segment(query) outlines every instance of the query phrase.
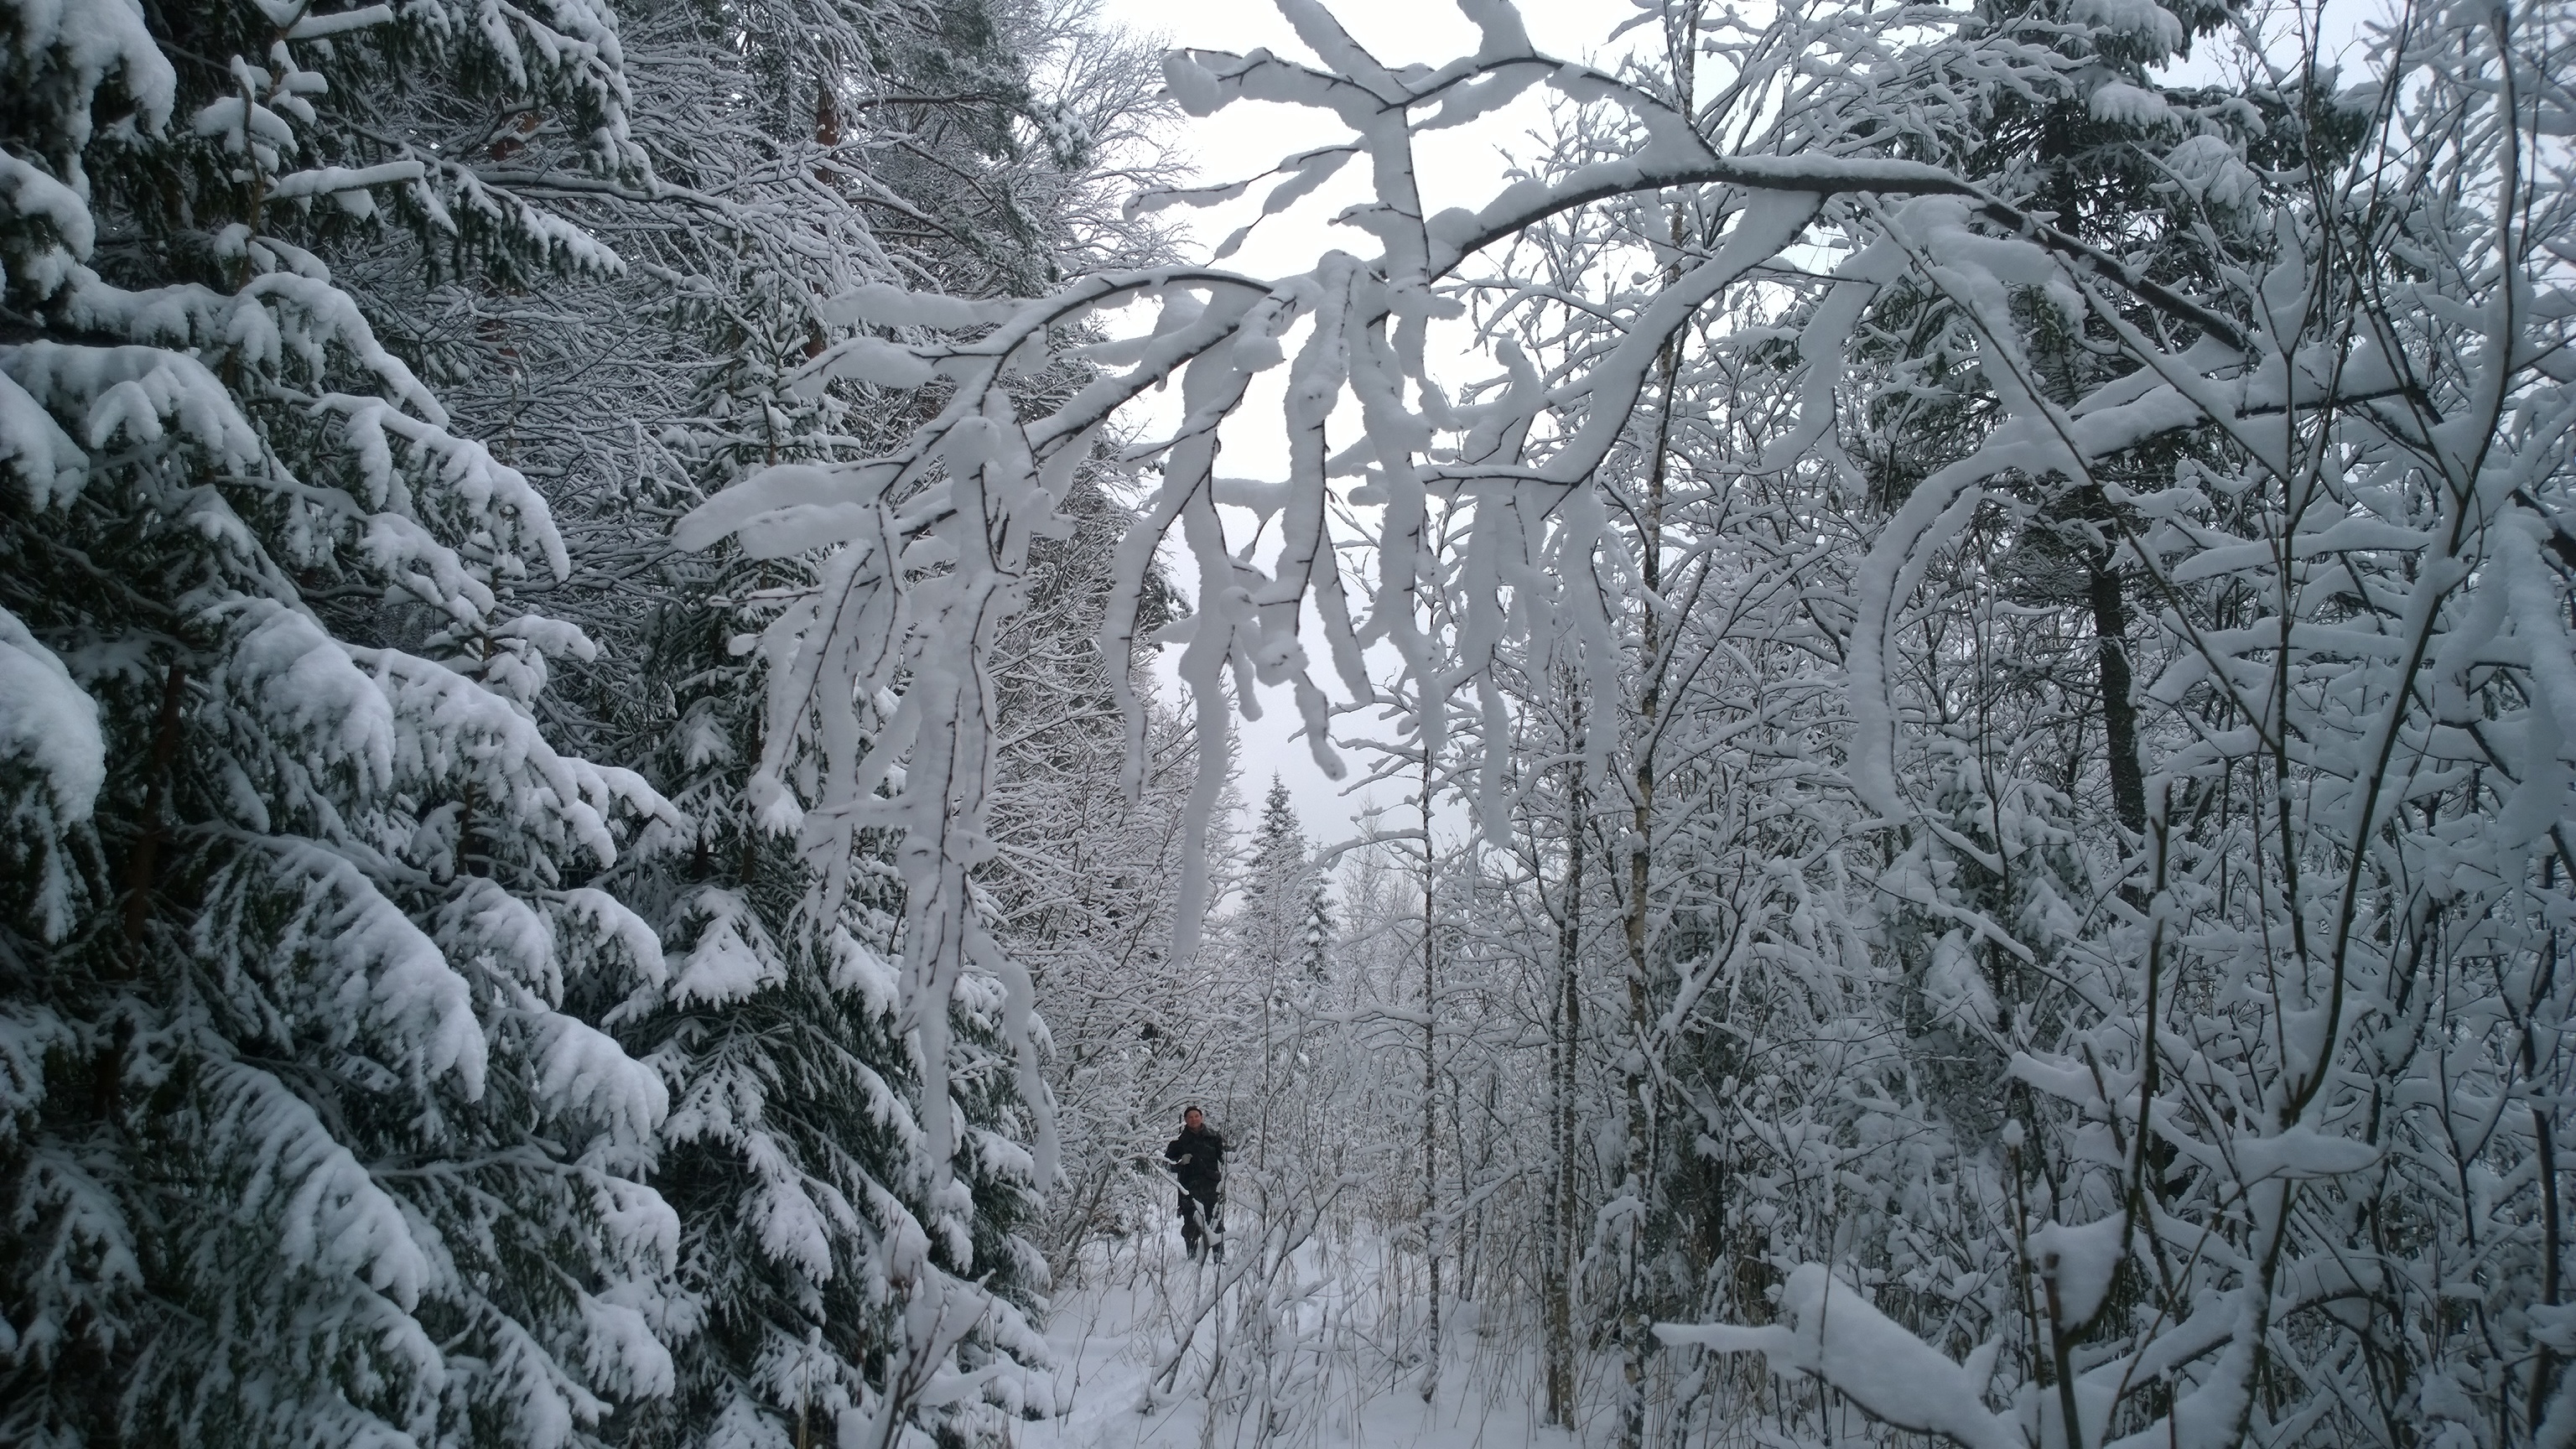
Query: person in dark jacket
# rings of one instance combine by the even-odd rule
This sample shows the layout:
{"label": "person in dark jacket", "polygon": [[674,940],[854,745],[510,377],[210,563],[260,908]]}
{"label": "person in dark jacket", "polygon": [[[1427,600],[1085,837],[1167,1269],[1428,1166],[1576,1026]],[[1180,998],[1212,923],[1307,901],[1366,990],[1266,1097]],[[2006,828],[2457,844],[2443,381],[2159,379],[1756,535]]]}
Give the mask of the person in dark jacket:
{"label": "person in dark jacket", "polygon": [[1190,1258],[1197,1259],[1204,1245],[1212,1247],[1215,1260],[1222,1261],[1221,1218],[1222,1162],[1225,1146],[1222,1136],[1208,1128],[1199,1106],[1187,1107],[1181,1132],[1166,1148],[1165,1155],[1178,1182],[1183,1243]]}

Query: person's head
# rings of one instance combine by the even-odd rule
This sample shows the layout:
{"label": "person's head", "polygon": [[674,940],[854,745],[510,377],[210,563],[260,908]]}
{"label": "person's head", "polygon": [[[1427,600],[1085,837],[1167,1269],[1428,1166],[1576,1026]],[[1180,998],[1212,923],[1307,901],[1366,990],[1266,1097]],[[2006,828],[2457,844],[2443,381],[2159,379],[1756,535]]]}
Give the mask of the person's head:
{"label": "person's head", "polygon": [[1185,1130],[1194,1131],[1204,1130],[1205,1120],[1201,1109],[1195,1105],[1190,1105],[1185,1109],[1183,1123]]}

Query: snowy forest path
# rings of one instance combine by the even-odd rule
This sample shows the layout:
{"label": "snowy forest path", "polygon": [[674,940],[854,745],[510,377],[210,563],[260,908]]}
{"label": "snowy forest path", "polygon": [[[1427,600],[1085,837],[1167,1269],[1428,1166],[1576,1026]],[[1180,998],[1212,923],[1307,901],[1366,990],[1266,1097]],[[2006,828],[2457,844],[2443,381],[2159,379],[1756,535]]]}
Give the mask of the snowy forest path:
{"label": "snowy forest path", "polygon": [[[1052,1417],[1019,1425],[1014,1449],[1234,1449],[1284,1445],[1315,1449],[1558,1449],[1578,1443],[1577,1436],[1539,1423],[1535,1400],[1540,1379],[1535,1356],[1513,1345],[1519,1335],[1482,1335],[1475,1304],[1453,1300],[1442,1305],[1449,1332],[1435,1395],[1421,1397],[1422,1364],[1408,1347],[1420,1343],[1419,1263],[1390,1257],[1382,1240],[1366,1239],[1334,1251],[1300,1250],[1287,1286],[1189,1260],[1169,1232],[1088,1250],[1060,1287],[1047,1334],[1054,1364],[1031,1375],[1029,1403]],[[1254,1236],[1235,1224],[1237,1242]]]}

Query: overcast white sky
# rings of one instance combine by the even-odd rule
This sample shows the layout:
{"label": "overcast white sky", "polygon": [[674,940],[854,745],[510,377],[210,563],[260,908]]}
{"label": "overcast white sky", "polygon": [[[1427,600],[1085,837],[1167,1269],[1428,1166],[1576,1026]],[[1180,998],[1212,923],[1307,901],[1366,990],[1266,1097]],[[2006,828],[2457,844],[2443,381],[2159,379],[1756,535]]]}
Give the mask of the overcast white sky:
{"label": "overcast white sky", "polygon": [[[1263,691],[1263,719],[1239,723],[1238,758],[1247,807],[1257,808],[1275,772],[1289,787],[1310,840],[1323,847],[1357,835],[1359,814],[1371,803],[1393,808],[1403,793],[1393,787],[1347,794],[1314,764],[1286,689]],[[1175,141],[1206,183],[1225,183],[1261,174],[1287,156],[1349,135],[1321,113],[1272,104],[1237,102],[1212,117],[1187,121]],[[1104,20],[1173,45],[1242,52],[1263,46],[1283,55],[1311,55],[1268,0],[1104,0]],[[1500,146],[1534,151],[1529,132],[1542,118],[1534,98],[1472,126],[1443,134],[1421,149],[1420,177],[1427,211],[1455,204],[1478,205],[1499,186],[1506,164]],[[1327,248],[1374,249],[1366,235],[1330,226],[1330,217],[1364,196],[1365,163],[1354,163],[1305,202],[1265,222],[1225,265],[1255,275],[1286,275],[1306,270]],[[1449,0],[1326,0],[1348,30],[1382,60],[1397,66],[1418,61],[1436,65],[1476,48],[1476,33]],[[1598,55],[1611,28],[1637,12],[1626,0],[1524,0],[1521,8],[1533,42],[1544,51],[1580,59]],[[1227,474],[1278,477],[1286,470],[1278,430],[1281,371],[1271,373],[1224,436]],[[1257,213],[1262,187],[1247,200],[1189,214],[1204,254]],[[1323,687],[1342,698],[1319,645],[1310,648]],[[1167,649],[1159,671],[1175,698],[1182,696]],[[1188,560],[1166,550],[1186,588],[1195,588]],[[1366,756],[1345,751],[1351,781],[1367,772]]]}

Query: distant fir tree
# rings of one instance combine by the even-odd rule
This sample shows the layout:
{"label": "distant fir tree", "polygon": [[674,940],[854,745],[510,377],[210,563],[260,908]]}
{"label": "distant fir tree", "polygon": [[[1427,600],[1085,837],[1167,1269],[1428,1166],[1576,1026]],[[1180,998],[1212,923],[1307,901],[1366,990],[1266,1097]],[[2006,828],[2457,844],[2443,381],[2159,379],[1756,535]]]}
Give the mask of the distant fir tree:
{"label": "distant fir tree", "polygon": [[[1308,1121],[1330,1088],[1310,1079],[1309,1029],[1324,1003],[1330,972],[1331,932],[1325,885],[1285,785],[1274,775],[1255,825],[1229,881],[1233,903],[1210,932],[1208,980],[1192,1009],[1222,1023],[1234,1059],[1224,1077],[1222,1117],[1242,1138],[1240,1158],[1260,1181],[1237,1184],[1263,1200],[1278,1184],[1269,1177],[1274,1144],[1291,1152],[1312,1150],[1316,1139]],[[1261,1044],[1257,1059],[1241,1048],[1246,1041]]]}
{"label": "distant fir tree", "polygon": [[1336,927],[1328,891],[1319,871],[1307,897],[1298,963],[1298,977],[1306,982],[1319,987],[1330,979],[1332,954]]}
{"label": "distant fir tree", "polygon": [[1243,898],[1228,932],[1230,942],[1251,971],[1267,971],[1284,990],[1287,983],[1321,984],[1329,974],[1332,922],[1327,883],[1312,854],[1287,788],[1274,774],[1252,839],[1240,888]]}

